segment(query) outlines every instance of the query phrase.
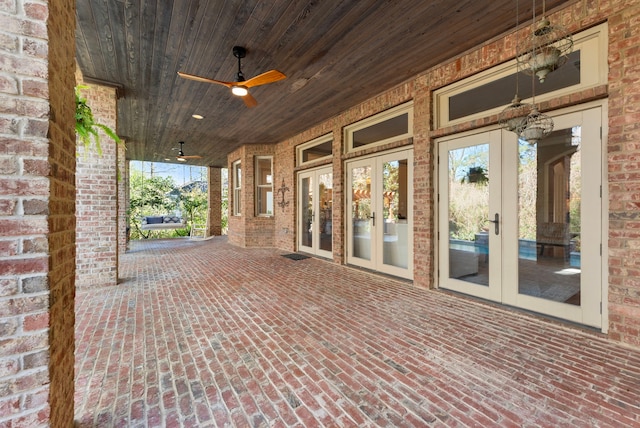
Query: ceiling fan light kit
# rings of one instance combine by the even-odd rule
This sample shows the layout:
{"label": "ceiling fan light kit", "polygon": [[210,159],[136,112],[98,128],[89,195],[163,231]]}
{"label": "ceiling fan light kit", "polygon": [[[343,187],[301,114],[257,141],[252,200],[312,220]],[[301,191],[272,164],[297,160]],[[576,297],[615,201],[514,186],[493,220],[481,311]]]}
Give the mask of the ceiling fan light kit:
{"label": "ceiling fan light kit", "polygon": [[248,95],[248,89],[244,86],[238,85],[236,86],[232,86],[231,90],[232,94],[236,95],[237,96],[243,97],[247,95]]}
{"label": "ceiling fan light kit", "polygon": [[250,108],[256,106],[257,102],[253,96],[249,93],[249,89],[253,87],[276,82],[287,78],[284,74],[277,70],[271,70],[254,77],[246,80],[241,69],[241,59],[245,57],[247,52],[245,48],[240,46],[233,46],[233,54],[238,60],[238,71],[236,74],[236,78],[234,82],[215,80],[178,71],[178,75],[183,78],[209,83],[213,83],[225,86],[230,89],[232,94],[242,98],[246,106]]}

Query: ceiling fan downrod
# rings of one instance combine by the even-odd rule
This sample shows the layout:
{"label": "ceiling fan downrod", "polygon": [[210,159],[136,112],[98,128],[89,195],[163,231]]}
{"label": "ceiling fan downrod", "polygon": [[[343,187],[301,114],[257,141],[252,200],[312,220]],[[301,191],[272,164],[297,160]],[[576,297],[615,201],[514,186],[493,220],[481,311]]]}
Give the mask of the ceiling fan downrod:
{"label": "ceiling fan downrod", "polygon": [[242,82],[246,81],[246,79],[243,74],[241,68],[241,59],[245,57],[246,55],[246,50],[244,47],[238,46],[234,46],[233,49],[233,54],[238,60],[238,71],[236,77],[236,82]]}

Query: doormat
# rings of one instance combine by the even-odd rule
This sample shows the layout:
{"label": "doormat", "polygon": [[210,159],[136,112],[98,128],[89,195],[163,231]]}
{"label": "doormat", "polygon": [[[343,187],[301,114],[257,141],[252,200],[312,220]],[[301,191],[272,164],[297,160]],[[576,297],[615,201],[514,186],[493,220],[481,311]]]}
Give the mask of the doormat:
{"label": "doormat", "polygon": [[305,255],[294,253],[290,253],[292,254],[287,254],[281,255],[284,257],[293,260],[297,261],[298,260],[303,260],[308,258],[310,257]]}

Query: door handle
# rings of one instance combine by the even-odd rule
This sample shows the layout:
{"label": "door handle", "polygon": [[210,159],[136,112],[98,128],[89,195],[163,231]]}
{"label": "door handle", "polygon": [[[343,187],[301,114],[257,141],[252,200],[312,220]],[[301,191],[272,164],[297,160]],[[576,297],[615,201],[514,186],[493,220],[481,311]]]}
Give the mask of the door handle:
{"label": "door handle", "polygon": [[372,224],[375,228],[375,212],[372,212],[370,217],[368,217],[372,220]]}
{"label": "door handle", "polygon": [[486,220],[492,223],[494,223],[495,231],[495,235],[499,235],[499,214],[497,213],[495,213],[494,220]]}

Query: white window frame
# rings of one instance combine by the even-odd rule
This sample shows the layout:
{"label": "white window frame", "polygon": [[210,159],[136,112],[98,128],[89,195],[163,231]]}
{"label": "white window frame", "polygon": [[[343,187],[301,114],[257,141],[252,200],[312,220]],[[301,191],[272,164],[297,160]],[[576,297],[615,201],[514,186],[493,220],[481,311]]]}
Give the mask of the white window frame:
{"label": "white window frame", "polygon": [[298,145],[296,148],[296,164],[299,166],[332,158],[333,152],[329,155],[319,158],[308,161],[303,161],[303,152],[313,147],[329,142],[333,142],[333,137],[332,133],[329,133],[302,144]]}
{"label": "white window frame", "polygon": [[[387,110],[353,124],[349,125],[344,128],[344,138],[346,142],[346,152],[354,152],[379,146],[399,140],[413,137],[413,100]],[[407,113],[408,121],[408,133],[397,135],[389,138],[358,147],[353,147],[353,134],[358,131],[372,126],[382,122]]]}
{"label": "white window frame", "polygon": [[[272,217],[274,212],[273,179],[273,156],[255,156],[254,163],[255,200],[255,213],[256,217]],[[266,177],[268,182],[270,176],[270,182],[264,183],[259,182],[259,177],[257,173],[258,169],[258,165],[261,160],[269,160],[270,164],[270,174]],[[268,189],[267,194],[271,193],[271,201],[267,200],[266,203],[267,213],[260,212],[260,207],[259,200],[262,189]]]}
{"label": "white window frame", "polygon": [[[581,54],[580,75],[580,83],[540,95],[536,95],[536,103],[558,98],[579,91],[607,84],[608,75],[607,60],[608,31],[607,23],[599,25],[573,35],[574,44],[573,51],[580,50]],[[507,105],[500,106],[449,121],[449,101],[451,97],[515,73],[517,69],[516,58],[512,60],[434,91],[434,99],[433,104],[436,129],[470,121],[489,116],[499,114]],[[531,102],[530,98],[522,102]],[[520,82],[521,85],[528,82]]]}
{"label": "white window frame", "polygon": [[233,162],[232,167],[233,196],[233,216],[241,216],[241,212],[242,180],[241,173],[242,175],[241,161],[240,160]]}

